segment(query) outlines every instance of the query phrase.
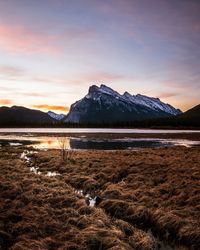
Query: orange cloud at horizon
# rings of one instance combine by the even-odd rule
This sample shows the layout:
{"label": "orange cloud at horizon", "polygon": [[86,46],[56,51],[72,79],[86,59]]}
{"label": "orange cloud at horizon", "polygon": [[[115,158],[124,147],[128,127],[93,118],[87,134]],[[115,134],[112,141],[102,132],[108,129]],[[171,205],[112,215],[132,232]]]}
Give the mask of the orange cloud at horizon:
{"label": "orange cloud at horizon", "polygon": [[69,111],[69,107],[65,106],[53,105],[41,104],[43,105],[33,105],[32,108],[40,109],[46,111],[56,111],[63,112],[67,112]]}
{"label": "orange cloud at horizon", "polygon": [[13,102],[11,100],[7,99],[0,99],[0,105],[11,105]]}

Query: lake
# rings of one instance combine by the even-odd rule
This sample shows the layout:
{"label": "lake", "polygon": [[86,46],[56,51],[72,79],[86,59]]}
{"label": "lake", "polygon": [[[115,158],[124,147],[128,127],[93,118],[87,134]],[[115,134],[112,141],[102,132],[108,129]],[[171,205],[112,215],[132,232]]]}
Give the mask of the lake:
{"label": "lake", "polygon": [[[0,128],[0,146],[5,147],[10,146],[14,147],[25,146],[32,146],[38,149],[60,149],[60,143],[59,134],[62,134],[62,137],[65,137],[65,147],[68,149],[87,149],[106,150],[129,149],[155,148],[162,147],[182,146],[189,147],[197,145],[200,145],[200,140],[196,139],[188,139],[183,136],[178,136],[181,138],[162,138],[163,135],[179,135],[200,133],[198,130],[164,130],[142,129],[123,129],[89,128]],[[138,135],[147,134],[142,138],[138,138]],[[154,138],[150,137],[153,133]],[[120,135],[118,139],[118,134]]]}

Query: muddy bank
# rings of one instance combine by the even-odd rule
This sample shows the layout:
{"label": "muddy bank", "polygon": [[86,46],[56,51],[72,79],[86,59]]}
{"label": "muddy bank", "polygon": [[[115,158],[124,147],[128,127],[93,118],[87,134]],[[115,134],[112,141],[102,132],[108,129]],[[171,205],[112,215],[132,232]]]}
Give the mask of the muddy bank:
{"label": "muddy bank", "polygon": [[[168,243],[174,249],[198,249],[200,242],[200,155],[200,147],[187,148],[181,147],[162,149],[147,149],[139,152],[130,150],[105,152],[106,151],[73,151],[66,153],[66,157],[63,161],[60,150],[41,151],[24,153],[27,158],[21,156],[25,149],[15,148],[0,149],[0,165],[1,169],[0,184],[0,200],[1,204],[0,223],[0,244],[2,249],[146,249],[166,249]],[[88,206],[88,197],[96,201],[98,196],[98,203],[94,206]]]}

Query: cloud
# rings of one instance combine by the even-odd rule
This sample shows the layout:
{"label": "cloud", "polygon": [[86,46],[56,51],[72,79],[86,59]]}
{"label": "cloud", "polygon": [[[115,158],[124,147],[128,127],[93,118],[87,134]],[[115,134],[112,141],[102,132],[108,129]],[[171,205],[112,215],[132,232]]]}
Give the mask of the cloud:
{"label": "cloud", "polygon": [[48,111],[50,110],[55,111],[63,112],[67,112],[69,111],[69,107],[65,106],[51,105],[44,104],[40,105],[33,105],[32,107],[34,108],[43,110]]}
{"label": "cloud", "polygon": [[[64,76],[66,75],[56,75],[52,76],[48,75],[34,76],[31,79],[32,81],[37,82],[46,83],[50,83],[63,86],[73,86],[73,89],[75,86],[93,84],[110,83],[111,83],[123,80],[127,82],[132,82],[136,80],[136,77],[132,76],[126,76],[122,74],[112,73],[113,72],[97,71],[92,71],[84,73],[78,72],[74,75],[74,73],[70,75]],[[68,93],[70,92],[71,93],[68,88]]]}
{"label": "cloud", "polygon": [[58,47],[56,47],[54,43],[56,39],[56,37],[52,35],[44,34],[31,31],[29,29],[22,26],[17,26],[7,25],[3,24],[5,25],[0,25],[0,46],[5,50],[14,54],[21,53],[30,54],[37,53],[54,54],[58,52]]}
{"label": "cloud", "polygon": [[162,93],[158,94],[158,97],[161,98],[168,98],[176,96],[180,95],[179,94],[175,92],[165,92],[167,93]]}
{"label": "cloud", "polygon": [[0,76],[9,77],[13,78],[12,77],[16,78],[14,77],[19,77],[24,76],[25,72],[25,70],[19,67],[15,66],[4,65],[0,65]]}
{"label": "cloud", "polygon": [[[96,1],[90,0],[92,6],[99,12],[104,15],[104,19],[112,17],[112,20],[109,20],[108,25],[111,25],[115,32],[120,32],[144,44],[148,47],[154,47],[155,43],[159,40],[163,42],[171,42],[171,46],[175,46],[183,47],[183,51],[188,46],[190,50],[191,43],[195,42],[199,45],[200,16],[199,17],[200,7],[200,2],[195,0],[186,1],[188,0],[179,1],[153,0],[146,1],[136,0],[124,0]],[[148,36],[148,43],[146,42]],[[112,22],[113,19],[116,22]]]}
{"label": "cloud", "polygon": [[27,90],[26,92],[22,90],[19,90],[15,92],[17,94],[22,96],[35,97],[40,97],[44,98],[50,96],[46,93],[29,92]]}
{"label": "cloud", "polygon": [[91,83],[95,82],[93,83],[98,83],[116,81],[120,80],[124,78],[122,75],[112,73],[102,72],[97,72],[95,73],[96,72],[92,73],[85,74],[81,77],[81,81],[84,82]]}
{"label": "cloud", "polygon": [[199,92],[199,83],[200,77],[192,77],[188,76],[190,77],[185,77],[185,79],[167,80],[163,82],[163,86],[170,88],[173,88],[173,90],[176,90],[180,92],[185,92],[189,91],[190,93],[192,92],[197,93],[195,92]]}
{"label": "cloud", "polygon": [[9,99],[0,99],[0,105],[11,105],[13,102]]}
{"label": "cloud", "polygon": [[111,81],[120,80],[124,78],[124,76],[119,74],[112,73],[106,72],[95,72],[93,73],[85,74],[83,78],[85,80],[90,82],[91,81]]}
{"label": "cloud", "polygon": [[12,54],[18,54],[22,53],[27,55],[28,54],[41,54],[54,55],[59,54],[62,50],[67,48],[67,44],[73,46],[73,42],[88,39],[95,36],[96,33],[94,29],[85,27],[79,28],[74,27],[70,28],[66,28],[62,31],[58,30],[52,32],[52,31],[48,33],[48,30],[40,32],[38,31],[34,31],[24,25],[16,25],[0,24],[0,48]]}
{"label": "cloud", "polygon": [[91,84],[92,83],[104,83],[109,82],[111,83],[122,80],[131,81],[135,78],[131,77],[129,77],[121,74],[106,72],[98,72],[92,71],[90,72],[81,74],[81,73],[77,76],[76,74],[76,78],[74,77],[71,81],[74,83],[80,84],[83,83]]}

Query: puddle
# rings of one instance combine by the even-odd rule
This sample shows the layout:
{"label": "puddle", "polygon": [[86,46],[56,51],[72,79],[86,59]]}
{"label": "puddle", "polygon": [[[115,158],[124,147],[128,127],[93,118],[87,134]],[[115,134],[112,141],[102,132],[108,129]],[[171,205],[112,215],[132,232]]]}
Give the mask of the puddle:
{"label": "puddle", "polygon": [[38,172],[39,168],[40,167],[30,167],[30,171],[34,173],[35,174],[41,175],[42,174],[39,170]]}
{"label": "puddle", "polygon": [[[60,174],[54,171],[49,171],[45,174],[44,174],[40,171],[38,170],[40,170],[39,167],[36,167],[32,166],[31,168],[30,166],[30,171],[34,173],[35,174],[42,175],[42,174],[46,176],[51,177],[59,176]],[[28,156],[31,154],[35,154],[39,152],[35,151],[31,151],[25,150],[25,152],[24,150],[20,156],[20,158],[26,162],[26,163],[30,163],[31,161],[31,157]]]}
{"label": "puddle", "polygon": [[90,207],[94,207],[96,204],[96,197],[94,198],[89,197],[89,205]]}
{"label": "puddle", "polygon": [[38,152],[37,151],[33,151],[25,150],[25,152],[24,150],[20,156],[21,159],[26,161],[27,163],[30,162],[31,162],[31,157],[28,156],[31,154],[37,154]]}
{"label": "puddle", "polygon": [[91,194],[86,194],[85,196],[86,200],[86,204],[91,207],[94,207],[96,204],[96,197],[97,199],[96,195],[93,199],[90,195]]}
{"label": "puddle", "polygon": [[55,172],[48,171],[46,175],[46,176],[50,177],[57,176],[61,175],[59,173]]}
{"label": "puddle", "polygon": [[84,194],[83,190],[80,190],[74,189],[74,192],[80,195],[85,198],[85,201],[87,205],[91,207],[95,207],[97,199],[97,196],[92,197],[92,195],[88,194],[90,193]]}
{"label": "puddle", "polygon": [[22,143],[14,142],[10,142],[9,145],[12,146],[22,146],[23,144]]}
{"label": "puddle", "polygon": [[20,158],[26,161],[26,162],[30,162],[31,158],[27,156],[29,155],[27,154],[31,154],[30,153],[29,151],[25,151],[21,154]]}

